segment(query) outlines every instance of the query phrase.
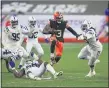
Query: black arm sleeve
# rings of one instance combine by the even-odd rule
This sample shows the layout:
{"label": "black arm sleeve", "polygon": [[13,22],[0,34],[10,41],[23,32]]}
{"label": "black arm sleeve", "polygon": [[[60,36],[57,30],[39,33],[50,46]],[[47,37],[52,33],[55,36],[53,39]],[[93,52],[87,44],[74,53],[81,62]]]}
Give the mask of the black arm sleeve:
{"label": "black arm sleeve", "polygon": [[77,37],[80,36],[70,27],[66,28],[74,35]]}

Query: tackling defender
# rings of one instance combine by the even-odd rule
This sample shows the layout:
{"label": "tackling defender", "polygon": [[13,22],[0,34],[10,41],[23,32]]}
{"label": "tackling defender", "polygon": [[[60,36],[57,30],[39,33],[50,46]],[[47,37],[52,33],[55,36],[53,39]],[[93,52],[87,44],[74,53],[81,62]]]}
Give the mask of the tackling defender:
{"label": "tackling defender", "polygon": [[[37,59],[38,57],[39,61],[44,54],[44,52],[39,42],[38,41],[38,35],[40,31],[40,30],[36,25],[36,19],[32,16],[30,16],[28,20],[28,26],[24,26],[26,27],[22,26],[20,26],[24,28],[22,29],[24,29],[23,34],[27,36],[27,39],[26,50],[29,54],[33,55],[34,54],[36,56],[34,53],[31,53],[32,48],[35,48],[36,52],[37,50],[38,55]],[[19,68],[21,68],[24,62],[24,61],[22,58],[19,66]]]}
{"label": "tackling defender", "polygon": [[10,26],[6,27],[6,28],[3,33],[3,37],[2,41],[3,39],[2,43],[4,47],[4,49],[6,49],[14,53],[17,53],[19,58],[23,58],[23,57],[27,59],[30,59],[29,55],[23,47],[22,48],[20,41],[21,43],[22,38],[22,34],[21,27],[18,26],[18,20],[16,16],[12,16],[10,19]]}
{"label": "tackling defender", "polygon": [[[55,12],[54,15],[54,19],[50,19],[49,22],[45,27],[43,31],[44,34],[51,34],[50,40],[51,42],[50,50],[51,54],[50,53],[51,65],[52,65],[58,62],[60,59],[62,55],[63,49],[63,44],[64,40],[63,36],[64,34],[65,28],[69,30],[67,31],[69,31],[74,35],[77,37],[79,36],[69,25],[66,20],[63,19],[63,17],[62,13],[58,12]],[[56,50],[56,57],[54,54],[55,48]]]}
{"label": "tackling defender", "polygon": [[87,77],[91,77],[95,75],[96,73],[94,68],[95,68],[96,63],[100,62],[98,59],[98,58],[100,55],[102,51],[102,44],[101,44],[96,36],[96,29],[91,26],[91,23],[85,20],[82,24],[81,27],[81,28],[83,32],[78,38],[78,40],[84,40],[88,43],[87,44],[85,47],[84,46],[78,55],[78,58],[83,59],[88,59],[88,61],[89,59],[88,64],[90,68],[90,69],[89,73],[85,76]]}

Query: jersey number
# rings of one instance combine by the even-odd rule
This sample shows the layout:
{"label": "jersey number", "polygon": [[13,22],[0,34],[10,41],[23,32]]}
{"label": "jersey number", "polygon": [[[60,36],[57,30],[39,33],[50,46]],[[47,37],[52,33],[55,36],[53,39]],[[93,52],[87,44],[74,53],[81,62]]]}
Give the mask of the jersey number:
{"label": "jersey number", "polygon": [[28,37],[30,38],[37,38],[37,36],[38,32],[35,32],[31,34],[32,35]]}
{"label": "jersey number", "polygon": [[57,30],[57,35],[55,36],[60,37],[61,37],[62,31],[61,30]]}
{"label": "jersey number", "polygon": [[16,41],[19,41],[20,39],[20,33],[12,33],[12,39]]}

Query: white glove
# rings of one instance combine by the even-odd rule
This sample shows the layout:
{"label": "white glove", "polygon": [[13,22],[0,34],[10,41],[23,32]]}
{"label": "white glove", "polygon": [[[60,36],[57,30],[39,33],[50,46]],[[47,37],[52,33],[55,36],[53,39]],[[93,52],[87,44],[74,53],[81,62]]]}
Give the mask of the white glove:
{"label": "white glove", "polygon": [[84,40],[84,36],[81,34],[78,38],[78,40]]}

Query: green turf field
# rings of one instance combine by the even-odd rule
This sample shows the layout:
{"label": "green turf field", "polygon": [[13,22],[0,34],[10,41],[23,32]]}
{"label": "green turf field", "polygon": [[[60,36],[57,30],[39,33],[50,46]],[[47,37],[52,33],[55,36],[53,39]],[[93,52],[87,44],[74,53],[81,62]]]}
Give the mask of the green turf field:
{"label": "green turf field", "polygon": [[[59,63],[54,66],[57,72],[58,71],[62,70],[64,72],[62,76],[57,79],[46,80],[36,81],[28,79],[22,78],[15,78],[12,74],[7,72],[4,61],[2,61],[2,86],[5,87],[107,87],[108,85],[108,44],[103,44],[103,51],[100,57],[100,60],[101,62],[97,64],[96,69],[96,73],[97,73],[95,77],[89,78],[85,78],[85,75],[89,72],[89,68],[87,62],[87,60],[81,60],[77,58],[78,53],[85,44],[69,43],[71,44],[64,44],[64,50],[62,58]],[[43,60],[48,61],[49,61],[49,45],[47,44],[42,44],[42,46],[45,52],[45,55],[43,56]],[[47,76],[50,76],[50,74],[48,73],[44,74]],[[16,61],[18,65],[18,63],[20,61]]]}

